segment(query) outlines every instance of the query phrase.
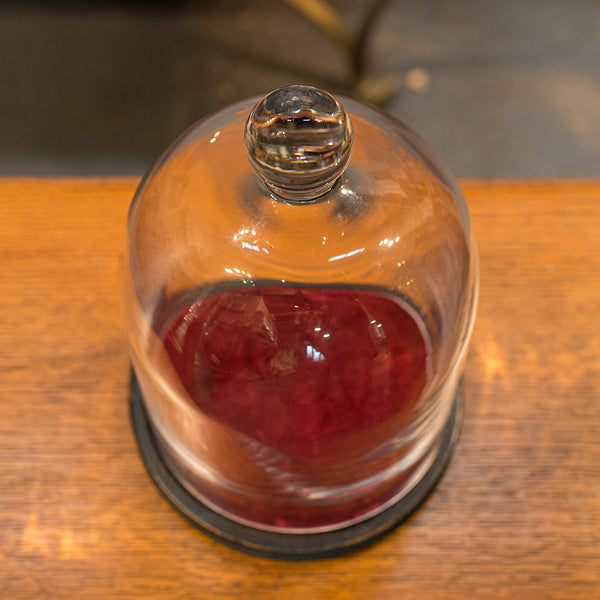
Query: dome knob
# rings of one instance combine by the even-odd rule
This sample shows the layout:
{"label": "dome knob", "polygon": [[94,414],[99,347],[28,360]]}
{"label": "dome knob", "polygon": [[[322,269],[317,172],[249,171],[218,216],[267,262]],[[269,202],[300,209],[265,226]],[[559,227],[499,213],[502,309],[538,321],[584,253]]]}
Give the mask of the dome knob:
{"label": "dome knob", "polygon": [[305,202],[315,200],[330,190],[346,168],[350,157],[353,143],[353,132],[350,119],[338,101],[325,91],[310,86],[292,85],[272,92],[259,101],[249,115],[244,132],[246,152],[250,163],[256,174],[273,193],[289,202]]}

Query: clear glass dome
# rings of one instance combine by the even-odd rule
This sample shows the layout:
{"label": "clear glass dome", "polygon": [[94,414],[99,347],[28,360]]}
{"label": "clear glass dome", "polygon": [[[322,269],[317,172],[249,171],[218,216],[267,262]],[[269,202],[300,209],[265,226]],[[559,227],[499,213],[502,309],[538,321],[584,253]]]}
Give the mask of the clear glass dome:
{"label": "clear glass dome", "polygon": [[127,324],[133,364],[162,457],[178,480],[203,503],[232,520],[263,530],[298,533],[334,530],[367,519],[399,500],[418,484],[440,451],[440,437],[452,410],[475,313],[478,284],[477,251],[465,202],[454,180],[417,135],[400,122],[374,108],[343,97],[341,103],[315,87],[290,86],[258,100],[243,101],[194,124],[164,154],[139,185],[128,218]]}

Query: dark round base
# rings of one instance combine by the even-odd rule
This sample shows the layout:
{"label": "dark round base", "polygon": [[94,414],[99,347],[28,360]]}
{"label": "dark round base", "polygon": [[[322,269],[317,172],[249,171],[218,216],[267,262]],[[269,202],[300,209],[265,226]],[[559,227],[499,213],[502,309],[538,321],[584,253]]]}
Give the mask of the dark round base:
{"label": "dark round base", "polygon": [[432,491],[448,463],[450,456],[459,434],[462,417],[463,401],[460,389],[456,396],[451,414],[442,434],[441,450],[430,468],[421,480],[410,492],[384,511],[361,522],[336,530],[322,533],[290,534],[260,530],[233,521],[209,508],[186,490],[168,469],[160,455],[137,380],[133,374],[131,385],[131,412],[134,431],[142,457],[151,476],[160,490],[177,509],[198,528],[213,538],[231,547],[259,556],[289,560],[306,560],[337,556],[355,550],[375,541],[396,527],[411,515]]}

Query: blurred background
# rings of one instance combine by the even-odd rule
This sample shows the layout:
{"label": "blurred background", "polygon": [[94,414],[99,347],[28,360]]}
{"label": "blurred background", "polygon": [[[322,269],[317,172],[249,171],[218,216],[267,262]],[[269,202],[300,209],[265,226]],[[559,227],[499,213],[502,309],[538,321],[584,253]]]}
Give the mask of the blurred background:
{"label": "blurred background", "polygon": [[62,1],[13,1],[0,3],[0,175],[141,175],[174,137],[195,120],[225,104],[293,83],[310,84],[375,102],[419,132],[459,177],[597,177],[600,173],[600,0],[314,0]]}

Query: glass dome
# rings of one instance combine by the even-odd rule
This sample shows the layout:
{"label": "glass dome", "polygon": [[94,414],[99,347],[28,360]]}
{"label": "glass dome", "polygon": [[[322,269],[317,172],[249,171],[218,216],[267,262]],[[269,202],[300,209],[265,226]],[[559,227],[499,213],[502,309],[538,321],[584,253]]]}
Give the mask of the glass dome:
{"label": "glass dome", "polygon": [[196,123],[167,150],[139,185],[128,216],[127,323],[133,366],[160,455],[176,479],[205,506],[228,519],[259,530],[296,534],[335,531],[369,519],[401,500],[422,481],[442,451],[442,437],[456,408],[458,385],[476,309],[478,282],[477,252],[467,208],[454,179],[413,131],[381,111],[345,97],[339,101],[316,87],[290,86],[258,99],[240,102]]}

